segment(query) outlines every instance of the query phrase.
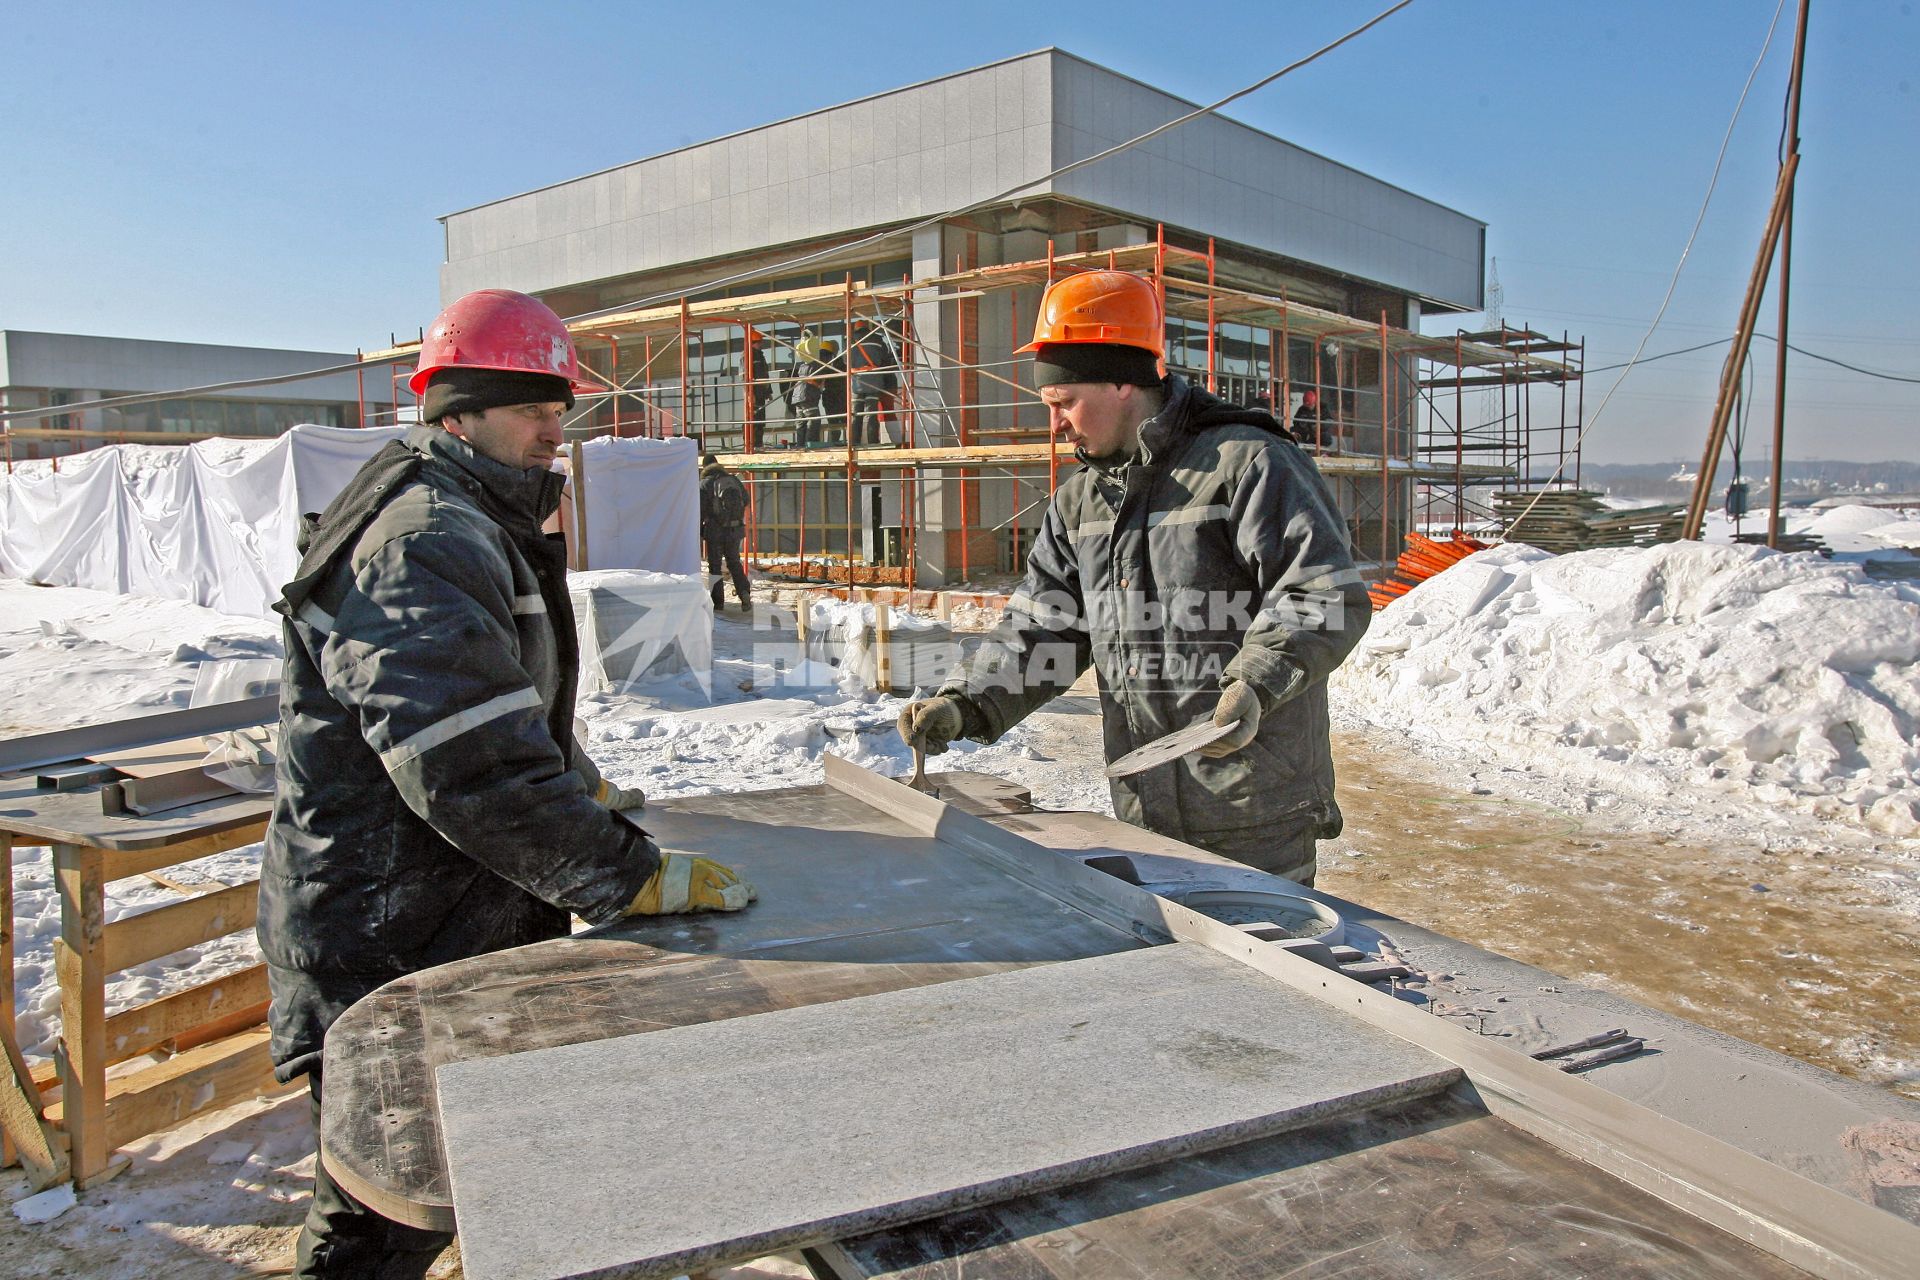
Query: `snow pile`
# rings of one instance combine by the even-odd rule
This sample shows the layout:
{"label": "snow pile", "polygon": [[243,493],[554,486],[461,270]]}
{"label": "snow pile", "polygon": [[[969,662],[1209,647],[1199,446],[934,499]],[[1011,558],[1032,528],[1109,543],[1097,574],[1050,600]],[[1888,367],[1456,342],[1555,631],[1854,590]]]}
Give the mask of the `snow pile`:
{"label": "snow pile", "polygon": [[1920,835],[1920,671],[1920,588],[1871,579],[1852,566],[1757,548],[1685,543],[1554,556],[1529,547],[1508,545],[1477,554],[1416,588],[1377,616],[1366,640],[1330,682],[1338,702],[1370,722],[1450,745],[1475,744],[1524,764],[1552,754],[1562,769],[1600,785],[1656,798],[1684,786],[1745,793],[1759,802],[1854,820],[1894,837]]}
{"label": "snow pile", "polygon": [[1805,521],[1796,531],[1810,533],[1829,540],[1862,535],[1872,535],[1885,526],[1899,522],[1903,516],[1894,510],[1854,504],[1846,504],[1821,511]]}
{"label": "snow pile", "polygon": [[279,622],[229,615],[186,602],[71,588],[44,588],[0,577],[0,733],[8,736],[187,708],[197,683],[210,684],[216,672],[282,656]]}

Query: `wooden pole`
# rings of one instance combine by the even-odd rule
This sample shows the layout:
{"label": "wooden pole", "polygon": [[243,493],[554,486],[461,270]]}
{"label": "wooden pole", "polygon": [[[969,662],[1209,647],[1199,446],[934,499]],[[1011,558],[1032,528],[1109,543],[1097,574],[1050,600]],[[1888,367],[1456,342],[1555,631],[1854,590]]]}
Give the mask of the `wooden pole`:
{"label": "wooden pole", "polygon": [[[1773,450],[1770,480],[1768,546],[1777,550],[1782,529],[1781,504],[1788,339],[1793,201],[1792,185],[1787,190],[1779,253],[1778,324],[1775,381]],[[1798,161],[1800,137],[1798,125],[1802,91],[1805,40],[1810,0],[1800,0],[1789,93],[1786,145],[1789,155]]]}
{"label": "wooden pole", "polygon": [[846,563],[847,581],[850,593],[855,581],[855,543],[858,469],[855,460],[853,409],[854,392],[851,354],[852,298],[852,277],[849,271],[844,278],[842,343],[840,354],[843,382],[843,432],[846,449]]}
{"label": "wooden pole", "polygon": [[586,469],[584,447],[585,441],[574,441],[571,447],[571,473],[573,502],[574,568],[584,571],[589,568],[587,537]]}
{"label": "wooden pole", "polygon": [[106,1138],[105,964],[101,946],[105,925],[103,855],[98,849],[56,843],[53,848],[56,883],[61,905],[61,932],[53,947],[61,997],[62,1030],[59,1053],[63,1122],[70,1139],[69,1157],[76,1182],[84,1186],[108,1171],[109,1149]]}
{"label": "wooden pole", "polygon": [[1750,278],[1731,350],[1728,354],[1711,423],[1682,532],[1684,539],[1697,540],[1700,536],[1717,467],[1732,412],[1734,396],[1749,351],[1761,301],[1770,272],[1792,190],[1799,157],[1791,152],[1780,170],[1770,214]]}

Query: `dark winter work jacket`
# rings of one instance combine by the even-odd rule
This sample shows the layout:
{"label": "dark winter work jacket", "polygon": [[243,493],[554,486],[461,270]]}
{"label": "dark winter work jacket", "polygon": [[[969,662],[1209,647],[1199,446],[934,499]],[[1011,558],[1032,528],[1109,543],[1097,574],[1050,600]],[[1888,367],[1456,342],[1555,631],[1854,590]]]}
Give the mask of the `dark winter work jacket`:
{"label": "dark winter work jacket", "polygon": [[1123,461],[1092,461],[1060,483],[1032,548],[1024,581],[1008,602],[1000,627],[945,691],[965,696],[968,736],[987,743],[1065,689],[1092,664],[1102,699],[1107,761],[1212,714],[1223,685],[1237,678],[1253,685],[1264,709],[1257,735],[1246,748],[1218,760],[1195,755],[1110,783],[1116,814],[1125,821],[1202,846],[1275,829],[1337,834],[1325,678],[1362,637],[1371,616],[1341,517],[1315,466],[1268,413],[1228,405],[1176,376],[1166,380],[1167,405],[1142,428],[1138,452]]}
{"label": "dark winter work jacket", "polygon": [[578,658],[562,542],[538,528],[560,502],[561,476],[498,464],[437,427],[421,427],[372,458],[309,532],[299,575],[276,606],[287,618],[276,802],[266,842],[257,931],[270,976],[272,1049],[283,1081],[317,1066],[324,1031],[348,1005],[387,981],[428,966],[567,934],[571,912],[597,924],[618,918],[659,863],[645,832],[592,798],[598,776],[572,736]]}
{"label": "dark winter work jacket", "polygon": [[739,478],[716,462],[703,468],[699,487],[701,536],[704,541],[737,544],[744,538],[749,500],[745,485]]}

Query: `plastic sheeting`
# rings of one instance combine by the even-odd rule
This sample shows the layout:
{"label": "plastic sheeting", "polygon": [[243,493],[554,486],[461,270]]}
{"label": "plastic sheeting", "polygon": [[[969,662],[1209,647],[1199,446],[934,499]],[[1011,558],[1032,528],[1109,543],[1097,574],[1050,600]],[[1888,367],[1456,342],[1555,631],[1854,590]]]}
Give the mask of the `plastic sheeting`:
{"label": "plastic sheeting", "polygon": [[[0,482],[0,573],[33,582],[185,600],[231,614],[265,616],[296,567],[299,514],[321,510],[382,444],[405,433],[399,428],[350,429],[303,425],[269,441],[211,440],[188,446],[116,445],[51,461],[20,462]],[[687,573],[698,572],[698,454],[693,440],[602,439],[586,443],[586,521],[590,565]]]}
{"label": "plastic sheeting", "polygon": [[212,440],[189,446],[116,445],[61,458],[57,472],[50,461],[18,463],[5,481],[0,511],[0,572],[33,582],[187,600],[225,613],[263,616],[297,565],[298,516],[322,508],[375,450],[402,433],[399,429],[354,430],[304,425],[270,441]]}
{"label": "plastic sheeting", "polygon": [[868,602],[851,603],[825,597],[807,603],[806,660],[818,670],[833,670],[835,683],[846,695],[857,696],[878,686],[877,626],[879,609],[887,608],[892,685],[896,691],[937,689],[964,656],[956,638],[948,626],[905,610]]}
{"label": "plastic sheeting", "polygon": [[581,453],[585,472],[587,563],[590,569],[639,569],[671,574],[698,574],[700,567],[698,447],[692,438],[656,439],[599,437],[585,442]]}
{"label": "plastic sheeting", "polygon": [[709,692],[713,615],[709,591],[702,577],[614,570],[572,572],[568,580],[579,640],[582,692],[628,692],[633,686],[691,670],[705,692]]}

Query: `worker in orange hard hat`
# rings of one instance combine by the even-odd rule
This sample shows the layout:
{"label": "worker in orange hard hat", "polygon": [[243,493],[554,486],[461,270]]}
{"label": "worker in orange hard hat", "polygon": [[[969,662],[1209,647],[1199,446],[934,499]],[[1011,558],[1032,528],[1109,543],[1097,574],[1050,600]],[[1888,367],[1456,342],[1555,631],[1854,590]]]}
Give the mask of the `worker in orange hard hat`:
{"label": "worker in orange hard hat", "polygon": [[911,703],[900,715],[900,733],[912,746],[937,755],[958,737],[987,744],[1071,685],[1091,665],[1098,671],[1108,762],[1171,733],[1208,720],[1222,735],[1198,751],[1110,781],[1116,816],[1280,876],[1311,884],[1318,840],[1338,834],[1324,679],[1366,631],[1370,611],[1338,508],[1312,462],[1268,411],[1225,403],[1164,367],[1164,317],[1156,284],[1131,272],[1093,271],[1055,281],[1043,296],[1032,342],[1033,380],[1058,435],[1073,443],[1083,468],[1061,480],[997,632],[934,697]]}
{"label": "worker in orange hard hat", "polygon": [[[271,1048],[280,1080],[306,1075],[319,1125],[328,1026],[371,990],[421,968],[568,934],[572,914],[598,924],[628,915],[743,909],[754,891],[730,869],[702,858],[661,851],[629,814],[645,803],[641,790],[605,781],[573,737],[577,666],[564,544],[540,531],[559,504],[563,477],[552,469],[580,370],[569,331],[548,307],[525,294],[485,289],[449,304],[427,333],[411,386],[421,397],[423,423],[373,456],[311,527],[297,575],[275,607],[285,618],[287,716],[278,753],[275,806],[265,843],[257,931],[269,972]],[[293,1271],[297,1277],[423,1276],[452,1237],[387,1221],[342,1190],[321,1160]]]}

